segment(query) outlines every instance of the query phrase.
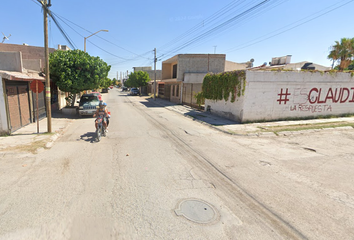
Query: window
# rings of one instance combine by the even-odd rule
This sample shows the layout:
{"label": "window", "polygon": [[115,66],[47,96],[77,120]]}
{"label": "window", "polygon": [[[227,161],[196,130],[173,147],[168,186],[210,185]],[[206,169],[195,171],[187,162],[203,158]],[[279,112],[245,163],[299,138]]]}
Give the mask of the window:
{"label": "window", "polygon": [[179,97],[179,85],[176,85],[176,97]]}
{"label": "window", "polygon": [[173,65],[173,74],[172,78],[177,78],[177,64]]}

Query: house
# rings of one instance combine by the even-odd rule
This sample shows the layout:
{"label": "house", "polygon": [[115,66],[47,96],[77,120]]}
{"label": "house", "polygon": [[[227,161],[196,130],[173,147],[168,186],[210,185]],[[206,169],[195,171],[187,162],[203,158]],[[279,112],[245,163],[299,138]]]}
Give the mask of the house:
{"label": "house", "polygon": [[226,60],[226,54],[180,54],[162,62],[162,79],[158,84],[158,96],[176,103],[185,104],[193,106],[197,106],[194,96],[197,93],[201,91],[201,89],[204,77],[208,72],[217,73],[234,70],[244,69],[248,67],[250,63],[237,63]]}
{"label": "house", "polygon": [[[134,71],[143,71],[149,74],[149,77],[151,80],[146,87],[142,87],[141,92],[141,93],[145,94],[149,94],[154,92],[153,89],[154,84],[155,80],[155,70],[154,70],[149,66],[147,67],[133,67]],[[162,70],[156,70],[156,83],[161,82]]]}
{"label": "house", "polygon": [[328,71],[332,69],[332,68],[317,64],[308,61],[304,61],[295,63],[291,63],[291,59],[292,55],[285,55],[287,56],[277,57],[273,57],[271,61],[270,63],[269,61],[269,65],[268,67],[266,62],[261,66],[255,67],[249,69],[260,69],[264,70],[271,69],[295,70],[309,70]]}
{"label": "house", "polygon": [[[30,90],[29,85],[32,80],[39,80],[45,83],[45,79],[38,71],[32,70],[28,70],[23,67],[25,66],[21,52],[0,52],[0,128],[0,134],[8,134],[34,121],[36,116],[36,98],[34,93]],[[43,93],[38,96],[39,114],[42,117],[46,115],[44,93]],[[30,61],[32,66],[39,65],[35,64],[36,61]]]}
{"label": "house", "polygon": [[[36,105],[36,95],[31,91],[29,83],[34,80],[39,80],[45,83],[45,79],[42,73],[44,69],[45,56],[44,47],[29,46],[26,44],[21,45],[0,43],[0,120],[0,133],[10,133],[32,122],[36,121]],[[52,109],[64,107],[66,93],[59,91],[56,85],[51,82],[51,104]],[[40,119],[46,116],[45,95],[44,91],[38,95],[39,115]],[[55,51],[54,47],[49,49],[50,54]],[[67,47],[59,45],[60,50]]]}

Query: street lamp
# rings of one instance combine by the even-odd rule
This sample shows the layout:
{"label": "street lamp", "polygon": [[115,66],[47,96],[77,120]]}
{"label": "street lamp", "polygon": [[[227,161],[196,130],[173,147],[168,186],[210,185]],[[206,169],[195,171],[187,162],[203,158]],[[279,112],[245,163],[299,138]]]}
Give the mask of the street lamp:
{"label": "street lamp", "polygon": [[84,38],[84,52],[86,52],[86,39],[98,33],[98,32],[105,31],[103,32],[108,32],[108,30],[100,30],[96,32],[87,37]]}

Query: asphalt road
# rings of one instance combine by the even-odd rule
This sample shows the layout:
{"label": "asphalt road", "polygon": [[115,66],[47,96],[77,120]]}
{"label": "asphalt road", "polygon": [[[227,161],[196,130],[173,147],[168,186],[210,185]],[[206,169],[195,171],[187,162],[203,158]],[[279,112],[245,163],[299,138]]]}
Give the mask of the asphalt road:
{"label": "asphalt road", "polygon": [[108,136],[97,143],[94,138],[94,118],[84,118],[75,120],[60,139],[50,149],[24,157],[2,159],[3,171],[0,176],[0,239],[354,239],[354,191],[352,174],[354,170],[353,155],[354,132],[334,129],[299,135],[270,137],[235,136],[226,134],[153,104],[138,96],[129,96],[115,89],[104,95],[112,116]]}

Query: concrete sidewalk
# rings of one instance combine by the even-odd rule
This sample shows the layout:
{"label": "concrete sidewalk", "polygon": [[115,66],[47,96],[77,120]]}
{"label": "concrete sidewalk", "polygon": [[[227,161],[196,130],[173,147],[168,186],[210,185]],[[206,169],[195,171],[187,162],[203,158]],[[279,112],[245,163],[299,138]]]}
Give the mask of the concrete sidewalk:
{"label": "concrete sidewalk", "polygon": [[[52,132],[48,134],[47,122],[47,118],[44,118],[39,121],[39,129],[37,129],[37,123],[31,123],[25,126],[14,132],[9,136],[0,136],[0,158],[2,157],[11,156],[11,154],[21,152],[27,152],[36,153],[45,149],[46,148],[50,148],[54,142],[60,135],[64,133],[66,129],[77,116],[64,115],[59,111],[53,111],[51,120]],[[39,133],[36,132],[39,130]]]}
{"label": "concrete sidewalk", "polygon": [[343,117],[305,120],[287,121],[282,121],[266,122],[241,124],[231,120],[216,116],[208,112],[201,111],[191,107],[184,105],[175,104],[166,100],[156,98],[155,100],[151,99],[148,99],[149,102],[161,106],[190,118],[201,123],[228,134],[243,136],[275,136],[284,135],[284,136],[296,134],[308,133],[317,131],[334,129],[353,130],[354,122],[354,117]]}

